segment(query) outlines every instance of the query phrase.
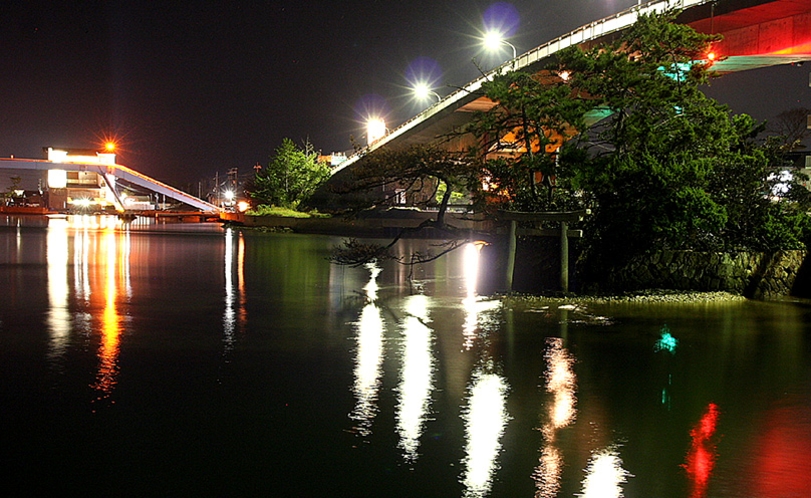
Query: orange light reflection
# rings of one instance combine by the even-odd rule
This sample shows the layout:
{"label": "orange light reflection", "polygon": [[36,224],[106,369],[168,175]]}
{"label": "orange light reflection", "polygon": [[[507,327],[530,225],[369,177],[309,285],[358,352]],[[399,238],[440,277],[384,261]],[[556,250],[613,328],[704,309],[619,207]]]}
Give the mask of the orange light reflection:
{"label": "orange light reflection", "polygon": [[240,231],[238,243],[237,268],[238,284],[239,303],[238,318],[239,323],[243,328],[243,332],[247,322],[247,314],[246,303],[247,299],[246,292],[244,267],[245,265],[245,240],[242,233]]}
{"label": "orange light reflection", "polygon": [[[91,386],[100,393],[97,400],[108,398],[117,384],[118,364],[120,345],[121,320],[117,309],[118,289],[117,280],[119,263],[115,230],[111,227],[107,227],[100,241],[100,258],[105,257],[105,305],[102,317],[102,333],[98,352],[99,364],[95,383]],[[125,269],[121,268],[123,274]]]}
{"label": "orange light reflection", "polygon": [[545,356],[547,366],[546,375],[546,391],[553,394],[553,399],[548,411],[548,421],[541,429],[544,439],[544,445],[542,449],[539,464],[533,473],[533,478],[536,484],[536,498],[555,498],[560,489],[560,481],[563,464],[562,455],[555,443],[557,431],[571,424],[576,419],[576,377],[573,370],[574,358],[563,346],[563,340],[559,338],[548,338]]}

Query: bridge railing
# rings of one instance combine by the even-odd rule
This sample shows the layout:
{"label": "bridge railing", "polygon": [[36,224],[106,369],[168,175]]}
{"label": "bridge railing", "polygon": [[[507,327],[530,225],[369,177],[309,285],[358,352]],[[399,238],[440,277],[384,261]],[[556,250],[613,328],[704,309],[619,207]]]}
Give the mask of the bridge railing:
{"label": "bridge railing", "polygon": [[684,9],[709,3],[715,0],[655,0],[647,3],[636,5],[610,16],[594,21],[532,49],[502,64],[445,97],[392,130],[387,134],[352,156],[331,171],[335,174],[356,162],[365,155],[403,134],[415,126],[477,91],[482,87],[483,83],[498,75],[514,70],[519,70],[539,62],[563,49],[619,31],[633,24],[641,14],[659,13],[673,9]]}

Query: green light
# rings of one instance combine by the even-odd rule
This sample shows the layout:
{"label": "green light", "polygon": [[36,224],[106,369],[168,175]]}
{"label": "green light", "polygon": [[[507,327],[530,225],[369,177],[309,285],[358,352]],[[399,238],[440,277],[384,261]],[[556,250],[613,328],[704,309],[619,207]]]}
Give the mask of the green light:
{"label": "green light", "polygon": [[666,76],[676,81],[681,82],[686,81],[686,74],[689,72],[696,61],[692,61],[688,63],[677,62],[677,63],[671,64],[670,68],[668,68],[661,66],[657,69],[660,71]]}
{"label": "green light", "polygon": [[671,353],[671,354],[675,354],[675,351],[678,344],[678,340],[671,335],[669,327],[665,324],[660,331],[661,336],[659,340],[655,343],[654,349],[656,352],[661,351],[667,351]]}

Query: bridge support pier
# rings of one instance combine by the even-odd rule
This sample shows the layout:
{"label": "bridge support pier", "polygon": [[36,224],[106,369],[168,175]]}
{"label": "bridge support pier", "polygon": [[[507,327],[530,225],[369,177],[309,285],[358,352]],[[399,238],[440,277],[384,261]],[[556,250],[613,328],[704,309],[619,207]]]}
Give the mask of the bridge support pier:
{"label": "bridge support pier", "polygon": [[516,236],[517,228],[517,220],[511,220],[509,227],[506,272],[506,284],[507,292],[512,292],[513,288],[513,284],[515,261],[517,245],[517,240]]}

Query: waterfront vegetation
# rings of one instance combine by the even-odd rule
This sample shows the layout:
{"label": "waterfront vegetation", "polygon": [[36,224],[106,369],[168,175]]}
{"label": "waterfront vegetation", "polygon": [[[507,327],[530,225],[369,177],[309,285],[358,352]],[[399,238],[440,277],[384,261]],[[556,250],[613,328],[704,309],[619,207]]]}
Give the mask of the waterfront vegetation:
{"label": "waterfront vegetation", "polygon": [[305,212],[286,207],[282,207],[264,204],[260,204],[246,212],[247,215],[256,216],[270,216],[294,218],[306,219],[307,218],[328,218],[332,215],[325,213],[320,213],[316,210]]}
{"label": "waterfront vegetation", "polygon": [[286,137],[274,152],[270,159],[267,167],[258,169],[254,177],[245,187],[246,192],[256,205],[265,205],[280,208],[288,208],[292,212],[320,186],[329,178],[330,170],[328,165],[318,161],[318,155],[309,140],[300,147]]}

